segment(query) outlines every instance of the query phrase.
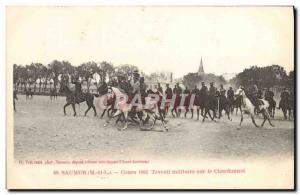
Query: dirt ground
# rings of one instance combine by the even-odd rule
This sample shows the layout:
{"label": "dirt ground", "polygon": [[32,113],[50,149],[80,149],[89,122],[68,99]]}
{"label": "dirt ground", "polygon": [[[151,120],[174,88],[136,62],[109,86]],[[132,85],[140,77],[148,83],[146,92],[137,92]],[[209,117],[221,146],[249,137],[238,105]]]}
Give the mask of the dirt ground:
{"label": "dirt ground", "polygon": [[[136,156],[142,158],[146,157],[167,158],[173,159],[180,158],[215,159],[243,159],[271,157],[278,159],[293,158],[294,152],[294,121],[284,121],[281,111],[277,110],[273,122],[276,127],[271,127],[267,122],[263,128],[255,128],[249,116],[245,116],[241,129],[237,129],[240,120],[240,116],[234,114],[232,123],[225,117],[215,122],[208,120],[203,123],[195,119],[190,119],[189,113],[187,118],[172,118],[169,113],[167,118],[168,122],[169,132],[164,132],[161,124],[159,120],[153,130],[149,131],[141,131],[138,125],[134,124],[129,125],[127,131],[118,131],[114,122],[110,123],[108,127],[103,127],[105,120],[99,118],[101,110],[97,110],[98,116],[94,118],[92,109],[89,113],[87,117],[82,116],[87,107],[85,103],[76,106],[78,116],[73,117],[73,112],[71,106],[67,108],[67,117],[63,113],[63,106],[65,102],[65,97],[60,97],[56,100],[52,100],[47,96],[36,96],[31,100],[26,100],[25,96],[19,95],[19,99],[16,103],[17,111],[14,115],[14,154],[16,159],[36,159],[53,158],[60,159],[88,158],[92,157],[97,158],[128,158]],[[257,122],[260,124],[263,120],[257,116]]]}

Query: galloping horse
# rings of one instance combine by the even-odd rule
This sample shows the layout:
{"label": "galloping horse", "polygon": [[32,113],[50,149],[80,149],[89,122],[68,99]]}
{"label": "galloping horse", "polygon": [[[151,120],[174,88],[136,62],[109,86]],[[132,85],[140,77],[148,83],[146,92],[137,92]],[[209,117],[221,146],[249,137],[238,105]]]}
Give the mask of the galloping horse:
{"label": "galloping horse", "polygon": [[[140,124],[140,128],[142,128],[143,121],[141,117],[142,117],[143,114],[152,118],[153,119],[153,123],[151,127],[151,130],[155,124],[155,121],[158,119],[162,121],[163,126],[166,131],[168,131],[168,129],[165,123],[164,119],[160,110],[158,107],[158,100],[154,100],[150,97],[145,97],[145,99],[147,107],[145,108],[144,109],[142,105],[137,106],[137,108],[133,111],[135,114],[139,113]],[[132,112],[132,104],[128,103],[127,99],[125,98],[128,97],[117,88],[115,87],[110,87],[112,91],[116,97],[116,108],[117,110],[112,117],[109,118],[103,126],[107,126],[111,119],[121,115],[123,114],[124,116],[125,124],[123,128],[120,130],[124,130],[127,129],[128,123],[128,115],[131,110]]]}
{"label": "galloping horse", "polygon": [[[255,126],[255,127],[259,127],[256,123],[254,118],[255,112],[255,107],[247,97],[243,88],[239,88],[236,92],[235,95],[241,97],[241,110],[242,108],[241,114],[241,118],[239,126],[241,127],[241,126],[243,119],[243,112],[245,113],[249,113],[251,117],[252,121]],[[263,105],[260,105],[258,111],[263,114],[264,119],[261,125],[261,127],[263,126],[266,120],[268,120],[269,124],[273,127],[274,126],[271,122],[270,120],[270,116],[268,111],[269,103],[265,100],[261,99],[260,101],[262,101]]]}
{"label": "galloping horse", "polygon": [[94,95],[90,93],[81,93],[76,97],[74,92],[72,92],[69,88],[69,87],[62,83],[61,84],[59,92],[65,93],[66,97],[66,102],[67,102],[64,106],[64,113],[66,116],[66,107],[70,105],[72,105],[73,111],[74,111],[74,115],[72,116],[76,116],[77,112],[76,114],[75,104],[78,104],[85,101],[87,104],[88,108],[85,112],[85,117],[90,108],[93,108],[94,112],[94,116],[97,116],[96,109],[93,102],[94,100]]}

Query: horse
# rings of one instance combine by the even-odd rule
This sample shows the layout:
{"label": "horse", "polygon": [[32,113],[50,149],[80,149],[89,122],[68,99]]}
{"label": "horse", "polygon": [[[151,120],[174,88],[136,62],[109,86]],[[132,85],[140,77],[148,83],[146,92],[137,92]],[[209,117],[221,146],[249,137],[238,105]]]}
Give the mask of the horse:
{"label": "horse", "polygon": [[57,94],[58,96],[56,89],[54,88],[52,89],[50,89],[50,100],[55,99],[57,99]]}
{"label": "horse", "polygon": [[270,117],[272,117],[274,119],[276,107],[276,101],[272,98],[265,98],[266,102],[267,100],[269,104],[268,110]]}
{"label": "horse", "polygon": [[[212,121],[216,121],[214,119],[216,116],[216,107],[217,107],[215,99],[217,97],[212,97],[207,94],[204,94],[203,97],[204,108],[204,112],[202,122],[204,122],[207,114],[208,113],[210,118],[211,118]],[[213,113],[213,116],[211,116],[210,111],[210,109]]]}
{"label": "horse", "polygon": [[86,102],[88,108],[85,112],[85,115],[83,116],[87,116],[86,115],[90,109],[91,108],[93,108],[94,112],[94,116],[98,116],[97,115],[96,109],[93,102],[94,100],[94,95],[90,93],[84,93],[82,92],[80,93],[76,96],[74,92],[69,89],[69,87],[64,84],[61,84],[60,89],[59,91],[65,94],[66,98],[66,104],[65,104],[63,109],[64,111],[64,115],[66,115],[66,107],[70,105],[72,105],[73,110],[74,112],[73,116],[75,116],[77,115],[75,107],[75,104],[80,104],[78,103]]}
{"label": "horse", "polygon": [[[98,88],[98,91],[100,98],[104,98],[105,107],[100,117],[102,119],[105,114],[107,110],[107,115],[108,117],[113,116],[110,114],[113,114],[116,110],[114,108],[116,97],[113,93],[111,89],[111,88],[108,87],[103,85]],[[112,113],[109,112],[113,111],[112,112]]]}
{"label": "horse", "polygon": [[[250,100],[246,95],[244,90],[243,88],[239,88],[236,92],[235,95],[241,97],[240,99],[241,101],[241,118],[239,126],[241,127],[241,126],[243,119],[243,112],[245,113],[249,113],[251,117],[252,121],[252,123],[256,126],[254,127],[259,127],[256,123],[254,118],[255,112],[255,107]],[[260,100],[262,103],[263,104],[259,106],[259,110],[258,111],[263,114],[264,119],[261,125],[261,127],[263,127],[266,120],[268,120],[269,124],[273,127],[274,127],[270,120],[270,116],[268,110],[269,104],[266,100],[260,99]]]}
{"label": "horse", "polygon": [[[200,97],[199,93],[195,93],[194,96],[195,94],[194,98],[195,97],[193,105],[195,109],[196,107],[197,115],[197,120],[199,120],[199,114],[200,108],[200,104],[201,100],[200,102]],[[192,120],[194,113],[194,109],[191,109],[191,115],[192,113],[191,118]]]}
{"label": "horse", "polygon": [[238,96],[234,99],[233,104],[234,108],[236,108],[236,116],[238,112],[239,109],[241,113],[242,111],[242,97],[240,96]]}
{"label": "horse", "polygon": [[227,97],[228,107],[230,113],[233,114],[235,106],[237,105],[235,105],[235,101],[234,97]]}
{"label": "horse", "polygon": [[[294,102],[293,98],[289,97],[291,98],[288,98],[285,102],[282,98],[280,101],[279,106],[280,108],[278,108],[279,110],[281,107],[285,120],[291,120],[291,118],[293,115],[293,110]],[[288,113],[288,118],[287,116]]]}
{"label": "horse", "polygon": [[122,115],[124,116],[124,117],[125,126],[119,130],[126,130],[128,126],[128,116],[130,112],[134,112],[134,116],[137,113],[140,120],[140,127],[142,130],[142,124],[144,123],[142,119],[142,115],[145,115],[150,117],[153,119],[153,123],[151,127],[149,128],[151,129],[153,128],[157,119],[161,120],[164,128],[167,132],[168,130],[166,124],[158,106],[158,100],[154,100],[150,97],[145,97],[147,108],[145,108],[141,105],[137,106],[133,111],[132,108],[132,104],[128,102],[127,98],[127,95],[120,91],[118,88],[114,87],[110,87],[115,96],[118,101],[116,101],[116,108],[117,110],[111,118],[110,116],[104,125],[105,128],[108,124],[109,124],[110,120],[118,116],[118,117]]}
{"label": "horse", "polygon": [[218,116],[219,120],[222,115],[222,111],[224,110],[225,111],[227,116],[230,121],[231,121],[231,119],[229,115],[229,103],[227,99],[224,95],[220,95],[218,98],[218,113],[219,111],[218,115],[219,114]]}

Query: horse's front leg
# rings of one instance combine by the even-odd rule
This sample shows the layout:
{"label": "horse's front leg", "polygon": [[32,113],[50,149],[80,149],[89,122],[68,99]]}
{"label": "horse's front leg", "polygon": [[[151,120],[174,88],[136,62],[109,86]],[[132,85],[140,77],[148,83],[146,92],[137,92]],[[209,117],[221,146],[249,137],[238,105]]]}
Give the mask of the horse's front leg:
{"label": "horse's front leg", "polygon": [[252,123],[256,126],[254,127],[259,127],[256,123],[254,118],[254,114],[251,113],[250,116],[251,114]]}
{"label": "horse's front leg", "polygon": [[91,107],[92,106],[88,106],[88,108],[85,112],[84,116],[86,116]]}
{"label": "horse's front leg", "polygon": [[66,107],[70,105],[72,103],[66,103],[64,106],[64,115],[66,115]]}
{"label": "horse's front leg", "polygon": [[94,112],[94,115],[96,118],[97,114],[96,109],[94,105],[90,106],[92,107]]}
{"label": "horse's front leg", "polygon": [[212,117],[210,113],[208,109],[209,118],[210,117],[212,121],[217,122],[213,119],[216,117],[216,112],[214,108],[213,111],[213,115]]}
{"label": "horse's front leg", "polygon": [[168,127],[166,126],[165,121],[163,117],[161,112],[159,112],[160,118],[162,122],[163,126],[166,131],[168,131]]}
{"label": "horse's front leg", "polygon": [[109,124],[110,120],[117,116],[118,116],[123,113],[119,110],[117,110],[117,111],[113,116],[108,118],[105,123],[104,126],[105,127]]}
{"label": "horse's front leg", "polygon": [[[228,110],[228,108],[226,109],[225,110],[225,111],[227,115],[229,120],[232,121],[232,119],[230,117],[230,110]],[[229,109],[230,109],[231,108],[229,108]]]}
{"label": "horse's front leg", "polygon": [[[239,126],[240,128],[243,121],[243,114],[241,109],[241,117]],[[237,109],[238,109],[238,108],[237,107]]]}
{"label": "horse's front leg", "polygon": [[75,117],[77,115],[75,107],[75,103],[72,103],[72,107],[74,112],[73,116]]}
{"label": "horse's front leg", "polygon": [[186,116],[189,111],[189,110],[186,106],[185,111],[184,117],[186,118]]}
{"label": "horse's front leg", "polygon": [[205,108],[204,111],[202,122],[204,122],[207,114],[207,112],[209,112],[207,108]]}
{"label": "horse's front leg", "polygon": [[100,118],[103,118],[104,115],[107,110],[108,109],[104,109],[102,115],[101,114]]}
{"label": "horse's front leg", "polygon": [[125,124],[123,128],[120,130],[126,130],[128,126],[128,112],[124,112],[124,116]]}

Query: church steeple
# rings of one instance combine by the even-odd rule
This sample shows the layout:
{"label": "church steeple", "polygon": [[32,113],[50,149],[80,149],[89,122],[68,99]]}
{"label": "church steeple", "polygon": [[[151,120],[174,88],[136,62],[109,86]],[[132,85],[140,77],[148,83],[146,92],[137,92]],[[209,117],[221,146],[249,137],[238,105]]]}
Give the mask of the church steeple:
{"label": "church steeple", "polygon": [[202,56],[201,59],[198,71],[198,75],[204,75],[205,74],[203,66]]}

